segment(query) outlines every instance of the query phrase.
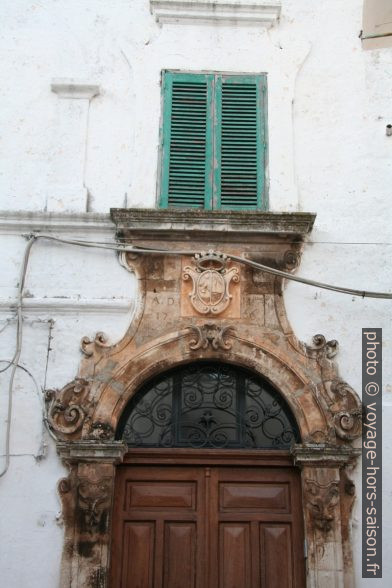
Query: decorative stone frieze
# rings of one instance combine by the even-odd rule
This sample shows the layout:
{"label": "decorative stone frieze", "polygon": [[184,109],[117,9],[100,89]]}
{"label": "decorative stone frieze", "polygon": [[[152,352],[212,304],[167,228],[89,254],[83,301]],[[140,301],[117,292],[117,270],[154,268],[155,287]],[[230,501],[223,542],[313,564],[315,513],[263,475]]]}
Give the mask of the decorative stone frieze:
{"label": "decorative stone frieze", "polygon": [[[178,365],[198,360],[222,361],[247,368],[267,379],[281,394],[289,405],[298,425],[302,442],[293,449],[293,463],[301,468],[306,538],[309,552],[307,587],[318,588],[326,584],[349,587],[352,574],[349,518],[355,494],[346,470],[354,463],[358,453],[350,445],[361,431],[361,404],[355,392],[340,378],[335,360],[338,348],[337,342],[316,334],[311,346],[298,341],[287,319],[283,296],[284,280],[264,269],[255,269],[239,262],[242,257],[288,272],[295,271],[300,260],[303,246],[314,219],[310,214],[243,213],[171,210],[113,210],[111,216],[118,227],[117,239],[135,249],[120,255],[122,264],[135,274],[139,283],[139,296],[133,321],[122,340],[112,346],[100,331],[94,340],[84,338],[78,379],[58,391],[47,394],[49,424],[59,439],[74,440],[59,445],[59,452],[70,468],[70,476],[60,483],[66,533],[61,586],[78,586],[79,578],[83,578],[82,586],[105,586],[107,574],[107,548],[110,532],[109,504],[112,498],[114,466],[124,448],[113,442],[121,416],[132,397],[147,380]],[[192,300],[192,296],[199,296],[204,306]],[[137,248],[154,251],[141,254]],[[81,576],[73,576],[79,568]]]}

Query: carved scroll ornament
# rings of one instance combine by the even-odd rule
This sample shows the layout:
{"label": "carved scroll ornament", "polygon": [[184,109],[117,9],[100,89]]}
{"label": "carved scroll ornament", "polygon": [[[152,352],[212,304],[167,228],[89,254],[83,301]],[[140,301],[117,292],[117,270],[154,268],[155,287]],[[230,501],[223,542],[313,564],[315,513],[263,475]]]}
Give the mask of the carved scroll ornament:
{"label": "carved scroll ornament", "polygon": [[183,281],[191,279],[193,284],[193,289],[189,296],[192,305],[197,312],[204,315],[210,314],[217,315],[221,313],[227,308],[230,303],[232,296],[229,291],[231,281],[235,282],[239,282],[239,273],[237,267],[226,268],[229,258],[223,254],[216,254],[211,251],[207,253],[197,254],[195,257],[195,266],[186,266],[183,271]]}
{"label": "carved scroll ornament", "polygon": [[47,421],[52,430],[61,437],[66,438],[81,430],[88,414],[93,405],[88,399],[90,388],[90,383],[86,380],[82,378],[77,378],[60,390],[48,390],[45,395],[45,399],[47,414]]}
{"label": "carved scroll ornament", "polygon": [[221,349],[224,350],[229,350],[232,348],[232,344],[227,337],[234,334],[235,330],[233,326],[221,326],[211,323],[207,323],[202,326],[191,326],[190,329],[194,332],[195,338],[190,341],[189,346],[190,350],[207,349],[210,345],[215,350]]}
{"label": "carved scroll ornament", "polygon": [[316,334],[313,338],[313,346],[305,345],[308,356],[318,359],[324,357],[331,359],[337,355],[338,349],[338,340],[333,340],[327,341],[324,335],[320,334]]}
{"label": "carved scroll ornament", "polygon": [[83,337],[81,341],[81,351],[88,357],[93,356],[94,352],[98,351],[98,352],[106,348],[110,348],[110,344],[108,343],[108,339],[106,334],[102,332],[97,332],[95,336],[94,340],[93,340],[86,336]]}
{"label": "carved scroll ornament", "polygon": [[333,414],[335,430],[338,437],[347,441],[351,441],[360,436],[362,427],[362,409],[360,401],[354,391],[346,382],[339,380],[334,380],[329,387],[334,397],[334,403],[329,407]]}

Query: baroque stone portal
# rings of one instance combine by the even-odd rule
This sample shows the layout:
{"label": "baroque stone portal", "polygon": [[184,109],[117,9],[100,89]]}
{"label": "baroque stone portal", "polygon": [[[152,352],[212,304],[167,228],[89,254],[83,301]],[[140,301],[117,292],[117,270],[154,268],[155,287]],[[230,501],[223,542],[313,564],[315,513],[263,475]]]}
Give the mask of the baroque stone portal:
{"label": "baroque stone portal", "polygon": [[291,273],[298,267],[304,243],[316,216],[306,213],[274,213],[167,210],[113,210],[112,214],[119,242],[141,248],[154,249],[155,253],[122,252],[119,259],[126,269],[135,274],[139,283],[138,309],[126,334],[120,342],[111,345],[100,331],[94,339],[85,336],[81,343],[82,358],[77,379],[47,394],[47,420],[58,440],[58,453],[71,472],[59,485],[65,528],[65,541],[62,566],[62,587],[102,588],[107,585],[115,466],[122,461],[126,448],[115,436],[121,416],[132,397],[148,379],[174,367],[201,360],[227,363],[248,369],[268,380],[289,405],[298,425],[301,441],[291,448],[293,464],[301,468],[307,555],[307,586],[314,588],[327,585],[353,587],[349,519],[355,492],[346,470],[354,464],[357,454],[351,443],[361,434],[361,403],[352,388],[340,379],[334,359],[338,349],[337,342],[316,334],[310,346],[298,341],[287,320],[283,298],[283,277],[230,260],[230,255],[255,261]]}

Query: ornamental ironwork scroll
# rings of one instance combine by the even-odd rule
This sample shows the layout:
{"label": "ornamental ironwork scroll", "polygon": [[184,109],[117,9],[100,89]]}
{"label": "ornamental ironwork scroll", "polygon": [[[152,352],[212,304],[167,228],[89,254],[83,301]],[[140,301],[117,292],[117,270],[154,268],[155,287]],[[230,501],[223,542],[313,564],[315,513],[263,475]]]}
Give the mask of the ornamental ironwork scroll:
{"label": "ornamental ironwork scroll", "polygon": [[120,423],[117,437],[123,439],[129,446],[146,447],[237,448],[261,448],[284,449],[299,441],[298,429],[288,406],[275,390],[266,382],[241,369],[233,368],[225,364],[200,362],[173,371],[157,379],[139,391],[131,402]]}

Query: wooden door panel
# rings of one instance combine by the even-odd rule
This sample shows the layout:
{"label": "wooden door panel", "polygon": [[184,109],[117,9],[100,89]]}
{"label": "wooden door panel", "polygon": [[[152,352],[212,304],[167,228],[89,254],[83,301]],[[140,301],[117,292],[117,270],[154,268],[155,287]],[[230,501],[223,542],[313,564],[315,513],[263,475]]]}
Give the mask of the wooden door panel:
{"label": "wooden door panel", "polygon": [[252,555],[250,536],[250,524],[242,524],[222,523],[219,528],[219,588],[228,588],[251,587]]}
{"label": "wooden door panel", "polygon": [[305,588],[303,548],[303,532],[300,477],[297,471],[290,467],[259,467],[184,465],[157,465],[146,460],[146,465],[125,465],[118,468],[116,484],[113,525],[111,588]]}
{"label": "wooden door panel", "polygon": [[219,507],[222,512],[231,510],[240,511],[255,511],[262,512],[264,511],[278,513],[285,513],[290,512],[289,495],[289,488],[287,483],[283,484],[255,482],[251,483],[244,482],[238,483],[230,483],[224,482],[219,484],[219,492],[220,496]]}
{"label": "wooden door panel", "polygon": [[291,526],[288,524],[284,525],[260,525],[261,565],[261,569],[262,585],[268,588],[293,588],[293,582],[292,547]]}
{"label": "wooden door panel", "polygon": [[153,582],[154,554],[155,532],[155,523],[147,523],[139,522],[137,523],[126,523],[124,526],[124,541],[121,576],[121,585],[130,588],[153,588]]}
{"label": "wooden door panel", "polygon": [[[303,559],[302,512],[300,494],[300,481],[298,473],[293,468],[234,468],[222,467],[212,469],[211,480],[211,491],[210,526],[212,553],[212,562],[215,557],[219,558],[218,576],[211,570],[212,583],[211,588],[229,586],[252,588],[304,588]],[[248,555],[244,555],[244,546],[248,540],[250,542]],[[232,585],[230,578],[237,578]]]}
{"label": "wooden door panel", "polygon": [[164,467],[130,466],[118,468],[114,507],[112,551],[111,584],[112,588],[205,588],[203,560],[198,556],[205,534],[205,473],[202,467]]}
{"label": "wooden door panel", "polygon": [[196,544],[197,536],[196,523],[188,523],[170,522],[165,524],[164,559],[164,588],[195,588],[195,583],[197,571],[196,558]]}
{"label": "wooden door panel", "polygon": [[125,508],[130,511],[133,509],[182,509],[187,509],[194,510],[196,505],[196,483],[166,482],[151,481],[146,482],[137,482],[131,481],[127,482],[126,491],[126,504]]}

